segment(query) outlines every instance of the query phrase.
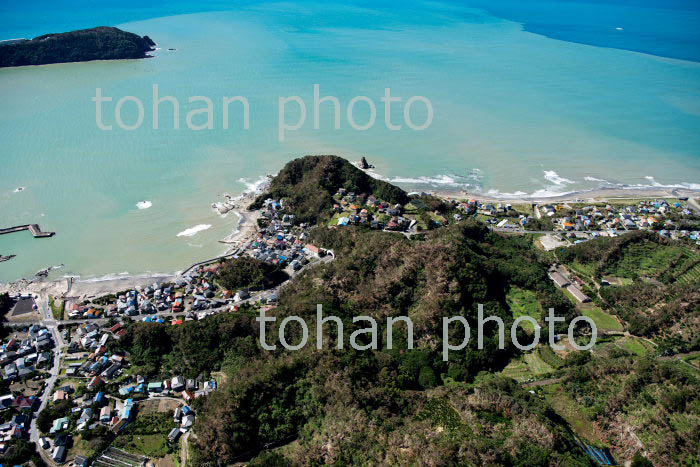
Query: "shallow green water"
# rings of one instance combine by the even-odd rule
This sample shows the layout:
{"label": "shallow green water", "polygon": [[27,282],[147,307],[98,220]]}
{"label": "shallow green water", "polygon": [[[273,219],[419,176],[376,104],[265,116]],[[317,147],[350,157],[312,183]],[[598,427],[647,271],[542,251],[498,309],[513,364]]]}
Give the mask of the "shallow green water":
{"label": "shallow green water", "polygon": [[[225,192],[237,194],[265,174],[276,172],[290,158],[309,153],[334,153],[353,159],[366,155],[381,176],[413,190],[479,190],[490,193],[553,194],[612,185],[674,185],[700,188],[700,64],[560,41],[523,31],[520,25],[461,7],[432,5],[429,9],[391,13],[348,7],[296,6],[276,4],[231,11],[174,16],[121,25],[124,29],[153,37],[161,48],[154,59],[55,65],[0,70],[0,172],[0,226],[35,222],[59,235],[49,240],[34,240],[27,232],[0,237],[0,254],[17,254],[14,260],[0,264],[0,280],[13,280],[53,265],[66,264],[53,275],[77,274],[85,278],[125,272],[132,274],[169,272],[223,252],[224,246],[216,242],[236,228],[236,215],[222,218],[209,207]],[[388,86],[396,97],[427,96],[434,107],[434,121],[426,131],[388,131],[380,98]],[[95,104],[91,100],[98,86],[106,96],[137,96],[145,105],[144,125],[136,131],[121,131],[107,111],[104,119],[115,128],[104,132],[95,125]],[[310,112],[305,125],[279,143],[277,97],[301,95]],[[196,132],[184,128],[189,96],[206,95],[216,102],[214,129]],[[368,95],[378,107],[375,127],[363,132],[350,129],[344,110],[352,96]],[[231,105],[231,129],[222,130],[220,104],[222,96],[245,95],[250,103],[250,130],[242,130]],[[169,104],[160,106],[161,130],[151,129],[151,85],[158,84],[160,93],[175,96],[181,104],[180,131],[173,130]],[[321,130],[313,130],[313,86],[317,82],[323,94],[338,96],[342,106],[341,130],[333,130],[330,106],[321,105]],[[359,103],[354,114],[358,124],[367,121],[366,107]],[[134,107],[125,103],[122,114],[125,122],[135,121]],[[191,236],[177,235],[201,224],[212,226]],[[402,108],[396,105],[390,119],[397,124],[403,121]],[[413,116],[417,123],[426,118],[416,103]],[[149,209],[137,209],[137,202],[151,201]],[[288,119],[295,118],[290,103]]]}

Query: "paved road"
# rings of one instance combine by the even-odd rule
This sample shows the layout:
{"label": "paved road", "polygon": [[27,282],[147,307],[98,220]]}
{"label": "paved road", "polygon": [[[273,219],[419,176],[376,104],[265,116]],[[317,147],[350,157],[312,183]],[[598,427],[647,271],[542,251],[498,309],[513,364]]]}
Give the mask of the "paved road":
{"label": "paved road", "polygon": [[[536,231],[526,230],[519,228],[510,228],[488,227],[493,231],[501,233],[524,234],[573,234],[584,234],[589,235],[595,232],[600,233],[604,231],[564,231],[560,230],[554,231]],[[623,231],[618,231],[617,234],[618,236],[627,232],[633,232],[631,231],[625,230]]]}
{"label": "paved road", "polygon": [[40,298],[36,301],[41,314],[44,318],[43,323],[51,333],[56,344],[53,365],[50,371],[50,376],[46,381],[45,387],[40,399],[41,403],[30,423],[30,441],[35,442],[38,451],[44,462],[51,466],[55,465],[52,460],[50,455],[39,446],[39,431],[37,425],[37,419],[40,413],[46,408],[59,374],[60,370],[60,363],[62,352],[63,340],[58,331],[56,323],[53,319],[47,299]]}

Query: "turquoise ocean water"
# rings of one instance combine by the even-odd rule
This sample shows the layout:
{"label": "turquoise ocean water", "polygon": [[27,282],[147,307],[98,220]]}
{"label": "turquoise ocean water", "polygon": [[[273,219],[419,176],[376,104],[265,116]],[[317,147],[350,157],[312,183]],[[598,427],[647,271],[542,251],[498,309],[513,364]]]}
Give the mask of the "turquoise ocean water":
{"label": "turquoise ocean water", "polygon": [[[673,1],[518,2],[384,3],[238,2],[151,2],[146,6],[129,1],[117,4],[59,1],[0,6],[0,37],[17,38],[98,25],[112,25],[153,38],[160,48],[153,59],[0,69],[0,227],[33,222],[59,234],[51,240],[35,240],[27,233],[0,236],[0,254],[17,254],[16,259],[0,264],[0,282],[28,276],[45,267],[66,264],[52,275],[77,274],[82,278],[172,272],[192,262],[220,254],[225,248],[217,241],[236,229],[236,214],[221,217],[209,207],[225,193],[239,194],[293,157],[309,153],[335,153],[354,159],[367,155],[379,175],[412,190],[476,190],[491,194],[524,193],[540,196],[610,186],[672,186],[700,188],[700,9],[695,2]],[[435,119],[426,131],[388,131],[380,98],[388,86],[399,97],[426,96],[432,103]],[[305,126],[278,142],[278,98],[294,95],[304,98],[309,112]],[[117,128],[112,113],[118,97],[137,96],[145,105],[144,125],[134,132]],[[209,96],[214,102],[215,129],[193,132],[184,125],[190,96]],[[368,131],[350,129],[344,112],[349,101],[359,95],[370,97],[377,106],[376,124]],[[160,106],[160,130],[151,128],[152,84],[180,101],[180,130],[173,130],[170,105]],[[320,130],[313,129],[313,85],[318,83],[322,94],[337,96],[342,106],[340,130],[333,130],[330,105],[321,105]],[[230,129],[222,129],[221,98],[244,95],[250,103],[250,130],[243,130],[235,104],[231,104]],[[105,105],[104,120],[115,128],[107,132],[96,128],[94,96],[97,87],[115,100]],[[136,120],[135,108],[127,102],[121,112],[126,123]],[[368,120],[366,107],[359,102],[354,115],[359,124]],[[402,124],[403,108],[395,103],[391,120]],[[422,123],[426,114],[415,104],[413,119]],[[141,200],[151,202],[147,210],[136,207]],[[290,103],[288,119],[296,116]]]}

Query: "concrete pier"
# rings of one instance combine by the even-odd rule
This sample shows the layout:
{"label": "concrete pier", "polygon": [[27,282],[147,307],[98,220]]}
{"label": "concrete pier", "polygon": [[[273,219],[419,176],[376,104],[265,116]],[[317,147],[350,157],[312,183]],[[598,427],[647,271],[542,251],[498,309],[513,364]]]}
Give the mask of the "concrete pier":
{"label": "concrete pier", "polygon": [[29,225],[24,225],[1,229],[0,230],[0,235],[2,235],[22,231],[27,230],[31,233],[34,238],[46,238],[54,236],[56,232],[43,232],[38,224],[27,224]]}

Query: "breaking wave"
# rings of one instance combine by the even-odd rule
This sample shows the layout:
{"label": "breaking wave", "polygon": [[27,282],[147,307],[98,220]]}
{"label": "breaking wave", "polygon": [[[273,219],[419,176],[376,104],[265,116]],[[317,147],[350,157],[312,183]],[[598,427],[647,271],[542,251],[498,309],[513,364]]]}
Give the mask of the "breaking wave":
{"label": "breaking wave", "polygon": [[270,182],[270,175],[265,175],[267,176],[262,176],[254,180],[249,179],[245,178],[239,178],[239,182],[245,185],[247,193],[253,193],[257,194],[262,192]]}
{"label": "breaking wave", "polygon": [[560,176],[554,171],[548,171],[544,170],[544,176],[545,180],[549,181],[559,186],[562,185],[575,183],[574,181]]}
{"label": "breaking wave", "polygon": [[187,229],[177,234],[177,237],[191,237],[202,231],[207,230],[213,226],[210,224],[200,224],[193,227]]}

